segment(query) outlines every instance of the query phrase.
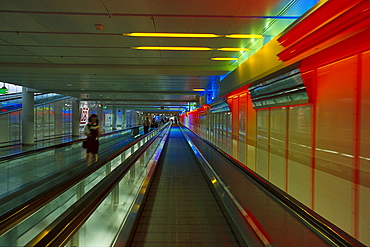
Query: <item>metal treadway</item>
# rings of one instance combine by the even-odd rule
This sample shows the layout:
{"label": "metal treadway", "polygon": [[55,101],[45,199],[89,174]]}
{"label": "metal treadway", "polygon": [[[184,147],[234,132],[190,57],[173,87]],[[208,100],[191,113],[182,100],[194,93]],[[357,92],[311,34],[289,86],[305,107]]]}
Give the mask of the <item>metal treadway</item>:
{"label": "metal treadway", "polygon": [[167,145],[162,155],[160,164],[155,176],[135,232],[130,246],[240,246],[236,232],[224,214],[217,200],[212,192],[179,128],[172,126]]}

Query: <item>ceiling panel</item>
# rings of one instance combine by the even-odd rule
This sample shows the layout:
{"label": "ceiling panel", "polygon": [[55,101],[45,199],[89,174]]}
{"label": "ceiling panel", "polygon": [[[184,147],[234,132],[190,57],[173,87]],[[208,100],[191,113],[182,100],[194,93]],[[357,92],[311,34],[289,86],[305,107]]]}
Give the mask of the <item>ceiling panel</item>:
{"label": "ceiling panel", "polygon": [[123,1],[111,0],[102,0],[102,1],[109,11],[109,12],[114,13],[151,13],[151,11],[150,0],[127,0]]}
{"label": "ceiling panel", "polygon": [[197,18],[193,23],[193,27],[192,32],[197,33],[213,33],[222,35],[224,34],[228,34],[229,27],[233,24],[234,20],[234,19],[214,18]]}
{"label": "ceiling panel", "polygon": [[50,62],[46,60],[39,57],[28,55],[30,56],[15,56],[1,55],[0,62],[3,63],[20,63],[18,62],[27,63],[48,63]]}
{"label": "ceiling panel", "polygon": [[77,0],[53,0],[54,3],[59,7],[61,11],[66,12],[77,12],[83,10],[83,12],[94,13],[105,13],[107,12],[102,1],[100,0],[77,1],[75,1]]}
{"label": "ceiling panel", "polygon": [[17,1],[11,0],[2,0],[1,3],[1,9],[14,10],[38,11],[60,11],[60,9],[58,5],[53,0],[49,1],[39,1],[19,0],[15,0]]}
{"label": "ceiling panel", "polygon": [[113,64],[123,65],[127,64],[128,65],[139,64],[139,62],[137,58],[112,57],[87,57],[77,56],[72,58],[70,57],[46,57],[44,58],[54,63],[58,63],[65,64],[65,63],[72,64],[90,64],[95,65],[93,64],[99,65],[103,64],[108,65],[108,64],[115,65]]}
{"label": "ceiling panel", "polygon": [[181,32],[185,33],[189,33],[193,32],[193,24],[195,19],[193,18],[180,18],[182,17],[176,18],[167,18],[155,17],[154,20],[157,32],[173,32],[177,33]]}
{"label": "ceiling panel", "polygon": [[48,31],[48,29],[42,23],[38,22],[32,18],[32,16],[24,14],[3,13],[1,13],[0,16],[0,21],[3,25],[1,27],[5,26],[8,27],[4,29],[0,29],[3,31],[5,30],[20,31],[25,31],[23,30],[32,31]]}
{"label": "ceiling panel", "polygon": [[175,1],[171,0],[152,0],[150,1],[151,5],[152,14],[177,14],[179,15],[194,14],[194,10],[198,9],[198,7],[199,1],[197,0]]}
{"label": "ceiling panel", "polygon": [[[219,38],[206,39],[176,38],[145,38],[125,36],[121,33],[140,32],[173,32],[226,34],[239,33],[259,34],[273,19],[238,18],[242,15],[270,15],[279,13],[291,0],[235,0],[231,1],[217,0],[127,0],[123,1],[111,0],[40,0],[36,1],[24,0],[3,0],[0,6],[0,80],[23,85],[45,91],[58,92],[79,97],[81,93],[87,93],[97,100],[113,99],[115,101],[126,99],[130,102],[147,103],[164,101],[168,103],[177,102],[181,105],[198,99],[199,95],[194,95],[193,88],[205,88],[214,76],[226,74],[236,68],[239,62],[219,61],[212,61],[210,57],[237,57],[241,54],[237,52],[205,51],[177,51],[135,50],[130,47],[143,46],[196,46],[216,48],[223,47],[245,47],[251,45],[251,40]],[[274,36],[293,20],[280,20],[264,34]],[[257,50],[264,40],[259,40],[251,46]],[[96,30],[95,24],[103,24],[103,31]],[[28,13],[10,13],[12,10],[22,10]],[[132,90],[144,92],[127,92]]]}
{"label": "ceiling panel", "polygon": [[117,28],[119,29],[121,33],[142,32],[155,32],[155,26],[153,20],[150,16],[140,17],[127,17],[116,16],[112,17],[112,19],[116,24]]}
{"label": "ceiling panel", "polygon": [[8,33],[4,33],[0,32],[0,39],[7,43],[15,45],[38,45],[37,41],[36,41],[24,34]]}
{"label": "ceiling panel", "polygon": [[[101,16],[91,16],[85,15],[83,16],[73,16],[67,17],[82,29],[84,32],[89,33],[121,33],[120,27],[115,21],[116,18],[109,18],[111,17],[105,15]],[[96,28],[95,24],[99,24],[103,25],[103,30],[99,31]]]}
{"label": "ceiling panel", "polygon": [[[21,49],[17,48],[13,46],[0,46],[0,56],[6,55],[11,56],[16,56],[23,55],[27,56],[31,54],[30,53]],[[1,57],[0,59],[1,61]]]}

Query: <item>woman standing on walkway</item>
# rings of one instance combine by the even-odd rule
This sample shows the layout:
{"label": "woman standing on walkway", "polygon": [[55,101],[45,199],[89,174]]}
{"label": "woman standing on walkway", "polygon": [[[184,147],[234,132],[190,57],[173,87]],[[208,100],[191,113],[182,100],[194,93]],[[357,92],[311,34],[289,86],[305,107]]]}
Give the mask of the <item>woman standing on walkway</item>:
{"label": "woman standing on walkway", "polygon": [[84,127],[84,132],[87,137],[87,164],[91,166],[91,156],[93,153],[94,157],[94,162],[98,162],[98,156],[99,142],[98,138],[100,137],[102,132],[98,122],[97,116],[96,114],[92,114],[89,118],[89,120],[88,124]]}

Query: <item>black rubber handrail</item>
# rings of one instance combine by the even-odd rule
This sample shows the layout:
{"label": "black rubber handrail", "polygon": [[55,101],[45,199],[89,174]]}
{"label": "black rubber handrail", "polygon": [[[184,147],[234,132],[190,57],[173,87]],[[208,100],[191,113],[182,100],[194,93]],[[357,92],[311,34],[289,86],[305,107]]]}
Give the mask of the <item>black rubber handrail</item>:
{"label": "black rubber handrail", "polygon": [[323,237],[328,239],[332,242],[339,246],[347,247],[351,247],[355,246],[360,247],[367,247],[363,244],[316,213],[298,201],[282,191],[268,181],[261,177],[253,171],[230,155],[225,152],[210,142],[204,139],[194,132],[187,127],[181,124],[181,126],[189,130],[201,140],[208,145],[226,159],[245,175],[257,184],[274,197],[282,204],[286,207],[293,213],[303,219],[307,222],[314,228],[317,233],[321,233]]}
{"label": "black rubber handrail", "polygon": [[131,167],[161,134],[166,129],[167,123],[156,135],[156,136],[142,146],[119,166],[114,171],[109,174],[81,198],[62,214],[41,233],[24,246],[63,246],[71,239],[73,235],[87,220],[94,212],[100,204],[109,194],[113,189],[121,180]]}
{"label": "black rubber handrail", "polygon": [[[87,139],[84,138],[82,139],[80,139],[67,142],[53,145],[36,149],[25,151],[20,153],[12,154],[0,157],[0,162],[12,159],[30,155],[33,154],[43,152],[50,150],[54,150],[55,149],[72,145],[78,143],[82,142]],[[139,127],[141,127],[141,125],[137,125],[139,126],[136,126],[128,128],[122,130],[118,130],[116,131],[103,134],[102,133],[102,137],[103,137],[115,134],[133,129]]]}
{"label": "black rubber handrail", "polygon": [[84,169],[79,173],[75,176],[69,178],[38,195],[31,198],[20,205],[6,212],[0,216],[0,236],[6,232],[31,215],[48,203],[53,200],[91,174],[118,156],[118,155],[132,147],[138,143],[152,133],[148,133],[138,138],[133,142],[110,155],[102,162],[95,166],[93,165],[88,168]]}

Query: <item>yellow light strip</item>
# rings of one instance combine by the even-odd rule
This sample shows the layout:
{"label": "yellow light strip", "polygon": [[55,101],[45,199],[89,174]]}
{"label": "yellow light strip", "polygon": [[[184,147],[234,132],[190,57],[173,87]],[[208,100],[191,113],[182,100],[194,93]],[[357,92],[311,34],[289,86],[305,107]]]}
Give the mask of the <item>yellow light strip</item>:
{"label": "yellow light strip", "polygon": [[205,91],[205,89],[193,89],[193,91]]}
{"label": "yellow light strip", "polygon": [[262,38],[265,36],[261,35],[245,34],[229,34],[231,35],[226,35],[223,37],[230,38],[242,38],[246,39],[255,38]]}
{"label": "yellow light strip", "polygon": [[222,57],[215,57],[211,58],[211,60],[218,61],[236,61],[240,59],[236,58]]}
{"label": "yellow light strip", "polygon": [[222,51],[248,51],[251,49],[243,48],[217,48],[217,50]]}
{"label": "yellow light strip", "polygon": [[205,51],[214,50],[214,49],[206,47],[164,47],[146,46],[141,46],[137,47],[131,47],[132,49],[147,50],[164,50],[181,51]]}
{"label": "yellow light strip", "polygon": [[123,35],[127,36],[142,37],[164,37],[183,38],[213,38],[222,37],[222,35],[212,34],[191,33],[190,33],[124,33]]}

